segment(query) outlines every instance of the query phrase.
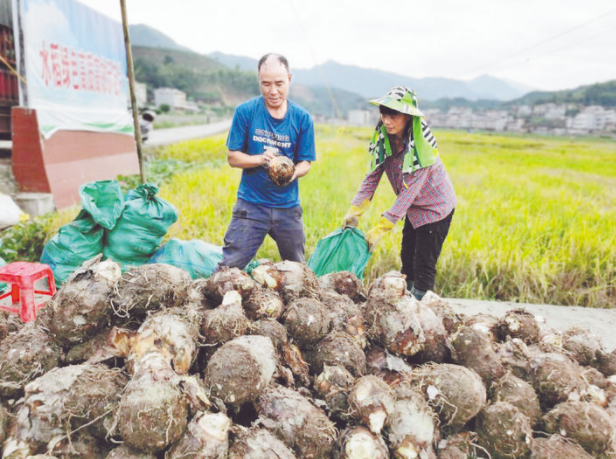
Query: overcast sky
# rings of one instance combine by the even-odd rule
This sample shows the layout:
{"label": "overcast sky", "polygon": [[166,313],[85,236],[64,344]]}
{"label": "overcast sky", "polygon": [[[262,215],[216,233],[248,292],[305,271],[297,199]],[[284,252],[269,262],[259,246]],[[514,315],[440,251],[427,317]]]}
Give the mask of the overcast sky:
{"label": "overcast sky", "polygon": [[[166,34],[178,43],[204,55],[216,51],[257,59],[269,51],[286,55],[292,67],[309,68],[328,60],[415,77],[440,77],[467,79],[487,74],[539,89],[557,90],[616,79],[616,2],[612,0],[266,0],[126,0],[129,24],[146,24]],[[84,4],[121,21],[119,0],[79,0]]]}

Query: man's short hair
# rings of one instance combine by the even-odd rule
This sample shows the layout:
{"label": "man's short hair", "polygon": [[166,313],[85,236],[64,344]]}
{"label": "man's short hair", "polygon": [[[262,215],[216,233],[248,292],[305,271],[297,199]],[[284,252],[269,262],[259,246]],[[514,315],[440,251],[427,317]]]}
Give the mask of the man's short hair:
{"label": "man's short hair", "polygon": [[285,67],[287,71],[287,73],[290,73],[289,66],[287,58],[280,54],[274,53],[270,53],[266,54],[262,57],[261,58],[258,63],[258,73],[260,73],[260,70],[262,66],[268,59],[268,58],[273,57],[277,59],[277,61]]}

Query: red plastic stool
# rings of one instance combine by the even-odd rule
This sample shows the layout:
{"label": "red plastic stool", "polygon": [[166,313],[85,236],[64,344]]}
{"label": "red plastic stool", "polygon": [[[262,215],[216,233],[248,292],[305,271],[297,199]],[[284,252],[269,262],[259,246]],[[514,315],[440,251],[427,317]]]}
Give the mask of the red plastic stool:
{"label": "red plastic stool", "polygon": [[[44,306],[45,303],[35,304],[35,294],[43,294],[53,296],[56,292],[56,286],[52,270],[48,265],[40,263],[20,262],[12,262],[0,268],[0,282],[6,282],[12,284],[11,291],[0,296],[0,300],[11,295],[13,304],[20,302],[20,306],[12,306],[0,305],[0,310],[3,310],[19,314],[22,322],[29,322],[36,319],[36,311]],[[35,282],[46,277],[48,279],[49,291],[42,291],[34,290],[34,286]]]}

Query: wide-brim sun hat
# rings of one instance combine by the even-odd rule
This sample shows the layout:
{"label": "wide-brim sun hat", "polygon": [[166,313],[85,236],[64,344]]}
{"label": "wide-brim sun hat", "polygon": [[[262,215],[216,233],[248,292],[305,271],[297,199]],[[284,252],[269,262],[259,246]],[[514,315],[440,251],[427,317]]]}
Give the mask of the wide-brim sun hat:
{"label": "wide-brim sun hat", "polygon": [[369,101],[372,104],[377,106],[382,105],[399,112],[413,116],[424,117],[424,115],[418,108],[418,102],[417,97],[414,91],[405,87],[400,86],[390,89],[386,95]]}

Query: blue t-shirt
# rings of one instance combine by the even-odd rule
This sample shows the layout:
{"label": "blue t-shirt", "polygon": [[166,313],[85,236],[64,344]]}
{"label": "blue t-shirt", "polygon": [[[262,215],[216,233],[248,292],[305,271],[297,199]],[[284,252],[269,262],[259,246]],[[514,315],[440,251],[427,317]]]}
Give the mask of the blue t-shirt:
{"label": "blue t-shirt", "polygon": [[[314,161],[316,157],[313,122],[309,113],[302,107],[289,100],[287,111],[284,118],[279,120],[272,117],[267,110],[263,97],[259,96],[244,103],[237,107],[227,141],[227,149],[253,155],[264,154],[266,147],[274,149],[281,155],[289,157],[296,164],[302,161]],[[298,180],[282,187],[274,184],[268,176],[266,166],[244,169],[237,197],[252,203],[274,208],[289,208],[299,205]]]}

